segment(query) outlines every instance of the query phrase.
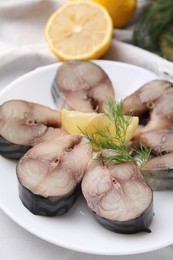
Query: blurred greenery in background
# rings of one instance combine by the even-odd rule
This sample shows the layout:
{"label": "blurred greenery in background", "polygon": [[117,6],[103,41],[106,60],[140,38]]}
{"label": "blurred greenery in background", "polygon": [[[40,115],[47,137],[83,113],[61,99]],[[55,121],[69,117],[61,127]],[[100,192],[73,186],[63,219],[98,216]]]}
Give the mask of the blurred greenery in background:
{"label": "blurred greenery in background", "polygon": [[151,0],[149,4],[145,8],[142,14],[135,25],[133,34],[132,43],[135,45],[150,51],[154,52],[159,55],[173,62],[173,0]]}

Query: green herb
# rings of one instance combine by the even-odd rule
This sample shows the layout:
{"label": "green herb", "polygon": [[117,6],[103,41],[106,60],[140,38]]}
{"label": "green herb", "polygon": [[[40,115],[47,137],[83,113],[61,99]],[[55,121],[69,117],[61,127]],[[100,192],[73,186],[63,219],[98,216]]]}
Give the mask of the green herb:
{"label": "green herb", "polygon": [[148,160],[150,156],[151,150],[151,149],[147,147],[141,143],[140,142],[140,147],[138,148],[134,146],[133,148],[134,154],[135,152],[136,161],[140,167],[144,165],[146,163],[147,163]]}
{"label": "green herb", "polygon": [[164,32],[160,38],[160,47],[161,55],[165,58],[171,61],[173,61],[173,24],[165,33]]}
{"label": "green herb", "polygon": [[111,99],[109,99],[107,103],[107,107],[105,111],[105,114],[113,123],[115,129],[115,133],[113,136],[108,127],[102,130],[96,129],[95,133],[91,134],[86,132],[81,131],[91,143],[93,147],[100,149],[100,150],[105,149],[110,149],[114,151],[114,153],[110,155],[102,156],[102,155],[97,158],[100,160],[112,162],[119,163],[129,162],[128,161],[140,164],[144,164],[148,159],[150,154],[150,150],[146,147],[142,145],[138,148],[133,146],[133,151],[138,156],[133,156],[130,152],[130,148],[128,143],[126,141],[126,137],[127,129],[130,124],[132,119],[131,115],[124,116],[123,111],[123,105],[122,101],[118,102]]}
{"label": "green herb", "polygon": [[[173,24],[173,0],[153,0],[144,10],[144,11],[137,22],[134,27],[134,30],[132,42],[133,44],[145,49],[152,51],[160,55],[164,55],[163,54],[161,43],[161,39],[162,35],[168,32]],[[171,47],[173,51],[173,43]],[[173,35],[171,37],[173,40]]]}
{"label": "green herb", "polygon": [[141,167],[148,161],[151,151],[150,149],[142,144],[140,144],[140,148],[133,146],[133,157],[129,150],[128,146],[120,147],[117,146],[116,149],[113,149],[117,152],[115,154],[107,156],[102,156],[102,155],[97,158],[99,160],[101,160],[109,162],[115,162],[116,164],[120,163],[131,162],[135,163],[140,167]]}

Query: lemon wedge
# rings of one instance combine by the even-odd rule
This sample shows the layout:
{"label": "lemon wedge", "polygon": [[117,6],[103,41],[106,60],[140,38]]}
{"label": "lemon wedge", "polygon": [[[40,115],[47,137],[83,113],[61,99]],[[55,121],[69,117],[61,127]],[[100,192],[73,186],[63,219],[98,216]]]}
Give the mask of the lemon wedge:
{"label": "lemon wedge", "polygon": [[[77,111],[73,111],[65,109],[61,110],[61,115],[62,125],[63,129],[67,131],[70,134],[82,134],[82,132],[85,132],[89,134],[95,134],[96,130],[96,129],[103,130],[106,128],[109,128],[110,132],[113,136],[116,134],[114,125],[110,119],[103,113],[85,113]],[[139,122],[139,118],[137,117],[133,117],[132,115],[131,120],[129,125],[127,128],[126,135],[125,139],[127,143],[130,141],[133,136],[136,129],[137,129]]]}
{"label": "lemon wedge", "polygon": [[99,58],[107,51],[109,47],[111,42],[113,29],[113,25],[112,20],[108,12],[105,8],[98,4],[93,2],[87,1],[70,1],[64,4],[51,15],[47,22],[45,29],[45,36],[48,43],[49,47],[54,54],[61,60],[70,60],[77,59],[84,60],[95,59]]}

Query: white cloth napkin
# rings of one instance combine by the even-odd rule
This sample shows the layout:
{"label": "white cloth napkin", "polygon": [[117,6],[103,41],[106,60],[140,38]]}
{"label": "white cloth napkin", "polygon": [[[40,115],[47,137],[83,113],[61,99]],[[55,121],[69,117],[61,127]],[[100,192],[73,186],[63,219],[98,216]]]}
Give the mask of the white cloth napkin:
{"label": "white cloth napkin", "polygon": [[[5,1],[0,1],[0,79],[0,88],[2,88],[17,77],[40,66],[42,66],[53,63],[58,62],[57,58],[50,51],[45,40],[44,32],[44,28],[50,14],[58,8],[63,3],[67,0],[7,0]],[[162,77],[173,81],[173,63],[165,60],[156,55],[126,43],[122,43],[120,40],[129,40],[131,36],[131,30],[115,30],[115,31],[111,46],[108,52],[104,55],[103,59],[109,59],[134,64],[148,69],[156,73]],[[138,3],[137,16],[140,12],[142,6],[149,0],[139,0]]]}
{"label": "white cloth napkin", "polygon": [[[9,83],[18,77],[38,67],[58,62],[58,60],[50,51],[45,40],[44,33],[44,28],[47,21],[52,12],[56,10],[62,3],[66,2],[66,0],[9,0],[4,1],[0,0],[0,89],[4,88]],[[148,69],[154,72],[163,78],[173,81],[173,63],[165,60],[156,55],[121,41],[128,42],[131,37],[132,33],[131,29],[126,29],[122,30],[115,30],[111,46],[107,53],[102,58],[134,64]],[[130,259],[151,259],[172,259],[173,255],[173,250],[171,246],[155,252],[140,255],[125,257],[105,257],[82,254],[83,253],[77,253],[64,249],[56,247],[52,245],[51,250],[58,252],[59,258],[64,260],[73,259],[77,260],[82,259],[90,260],[93,259],[107,259],[111,260],[116,259]],[[140,14],[142,7],[150,0],[138,0],[138,9],[135,17]],[[8,241],[2,241],[5,243],[0,243],[1,247],[7,247]],[[10,255],[10,251],[7,249],[7,255]],[[46,241],[44,244],[39,246],[45,247]],[[49,254],[47,250],[45,256]],[[23,259],[32,259],[30,258],[20,258]],[[39,258],[31,258],[35,260]]]}

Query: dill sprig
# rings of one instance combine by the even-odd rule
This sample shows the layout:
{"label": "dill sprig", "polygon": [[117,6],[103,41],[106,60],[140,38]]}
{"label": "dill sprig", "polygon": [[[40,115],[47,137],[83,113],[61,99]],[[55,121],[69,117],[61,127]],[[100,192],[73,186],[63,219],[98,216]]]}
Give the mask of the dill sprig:
{"label": "dill sprig", "polygon": [[[94,133],[89,133],[81,131],[90,142],[94,148],[101,150],[107,149],[108,150],[113,150],[114,154],[103,156],[105,155],[101,155],[96,159],[100,160],[117,163],[132,162],[136,163],[141,164],[145,163],[148,159],[150,154],[150,150],[146,147],[142,145],[138,148],[133,146],[132,148],[129,145],[126,140],[127,133],[127,129],[130,124],[132,119],[131,115],[124,116],[123,111],[123,101],[118,102],[111,99],[108,99],[106,108],[104,113],[110,120],[113,124],[115,130],[113,135],[111,130],[110,132],[109,126],[101,129],[96,128]],[[130,150],[133,150],[136,156],[133,156]]]}
{"label": "dill sprig", "polygon": [[139,148],[135,146],[133,146],[133,152],[135,156],[135,160],[137,164],[141,167],[142,165],[143,167],[145,163],[146,164],[149,158],[151,153],[151,149],[141,143],[140,142],[140,146]]}
{"label": "dill sprig", "polygon": [[131,162],[136,163],[136,159],[131,155],[129,150],[127,146],[115,146],[117,147],[113,147],[116,149],[111,149],[115,151],[115,154],[111,155],[105,155],[105,156],[101,154],[100,155],[97,159],[100,160],[108,162],[112,163],[111,162],[118,164],[127,162]]}
{"label": "dill sprig", "polygon": [[126,142],[126,137],[127,129],[131,122],[132,118],[130,115],[124,116],[123,113],[123,102],[121,101],[119,102],[112,99],[108,99],[107,101],[107,105],[104,113],[110,120],[113,124],[114,128],[114,135],[112,135],[112,132],[108,126],[103,129],[95,129],[95,132],[93,133],[82,132],[90,141],[94,148],[95,147],[101,149],[108,149],[119,150],[119,147],[123,147],[124,145],[125,149],[127,145]]}
{"label": "dill sprig", "polygon": [[119,145],[123,145],[126,144],[126,135],[127,129],[131,122],[132,118],[130,113],[125,117],[123,113],[123,103],[121,100],[120,102],[112,100],[113,99],[108,99],[107,104],[105,111],[105,114],[110,120],[113,124],[115,128],[115,133],[113,141],[117,142]]}

